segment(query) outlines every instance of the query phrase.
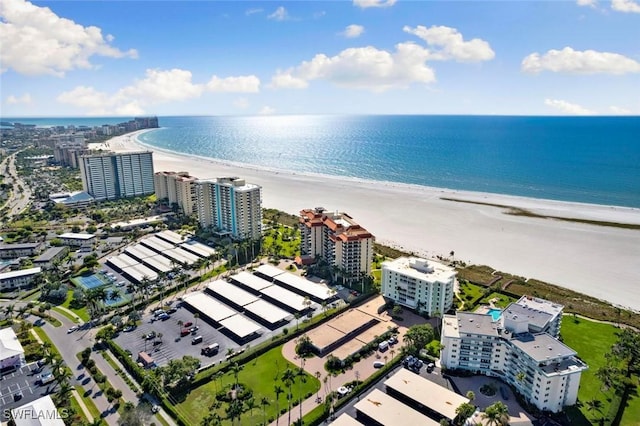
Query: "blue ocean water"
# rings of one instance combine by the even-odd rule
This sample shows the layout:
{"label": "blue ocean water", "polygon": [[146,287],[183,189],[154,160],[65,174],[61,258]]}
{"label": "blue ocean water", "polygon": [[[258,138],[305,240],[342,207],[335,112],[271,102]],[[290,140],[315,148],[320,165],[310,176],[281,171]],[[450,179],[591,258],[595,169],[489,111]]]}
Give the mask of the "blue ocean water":
{"label": "blue ocean water", "polygon": [[478,191],[557,200],[634,207],[640,207],[640,117],[538,117],[516,116],[357,116],[302,115],[288,116],[159,117],[161,128],[142,134],[139,139],[145,144],[172,151],[271,168],[421,185],[461,190]]}

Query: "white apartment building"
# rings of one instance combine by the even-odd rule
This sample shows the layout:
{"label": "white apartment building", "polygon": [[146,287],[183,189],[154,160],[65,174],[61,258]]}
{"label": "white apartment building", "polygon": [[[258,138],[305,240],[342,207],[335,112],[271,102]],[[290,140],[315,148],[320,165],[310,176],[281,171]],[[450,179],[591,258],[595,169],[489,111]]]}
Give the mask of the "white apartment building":
{"label": "white apartment building", "polygon": [[262,235],[262,217],[261,186],[245,182],[245,180],[238,177],[222,177],[217,179],[207,180],[198,180],[196,184],[197,214],[202,227],[210,227],[220,232],[229,233],[234,239],[248,239],[259,240]]}
{"label": "white apartment building", "polygon": [[0,291],[13,291],[17,289],[30,286],[37,275],[41,273],[42,269],[39,267],[31,268],[0,273]]}
{"label": "white apartment building", "polygon": [[401,305],[426,313],[430,316],[447,312],[453,304],[454,288],[456,277],[456,272],[454,268],[429,260],[413,257],[403,257],[390,261],[382,262],[382,293],[385,298],[391,299]]}
{"label": "white apartment building", "polygon": [[[511,385],[530,403],[541,410],[557,412],[576,403],[581,373],[589,367],[577,357],[577,353],[547,332],[540,332],[539,329],[559,330],[562,306],[557,316],[526,306],[530,301],[537,307],[552,307],[553,303],[540,299],[531,299],[524,297],[517,302],[510,305],[496,318],[489,314],[459,312],[455,315],[444,315],[442,322],[442,338],[441,365],[446,368],[470,370],[480,374],[499,378]],[[527,312],[524,316],[522,308]],[[559,305],[552,309],[557,310]]]}
{"label": "white apartment building", "polygon": [[154,182],[157,200],[161,200],[166,199],[170,205],[176,204],[182,213],[187,216],[191,215],[197,210],[196,206],[197,200],[196,195],[196,186],[197,178],[190,176],[188,172],[181,172],[163,171],[154,174]]}
{"label": "white apartment building", "polygon": [[0,370],[11,368],[11,367],[16,368],[20,367],[25,364],[24,350],[21,345],[14,330],[10,327],[0,329]]}
{"label": "white apartment building", "polygon": [[84,191],[98,200],[114,199],[154,194],[154,177],[152,155],[151,150],[143,152],[113,153],[111,152],[87,155],[80,157],[80,168]]}
{"label": "white apartment building", "polygon": [[337,267],[341,270],[340,274],[346,279],[359,279],[362,274],[367,275],[371,274],[371,266],[373,258],[373,248],[375,239],[373,235],[361,226],[350,216],[342,212],[327,212],[322,206],[314,209],[307,209],[300,211],[299,226],[301,233],[301,255],[313,258],[318,257],[322,258],[331,266]]}

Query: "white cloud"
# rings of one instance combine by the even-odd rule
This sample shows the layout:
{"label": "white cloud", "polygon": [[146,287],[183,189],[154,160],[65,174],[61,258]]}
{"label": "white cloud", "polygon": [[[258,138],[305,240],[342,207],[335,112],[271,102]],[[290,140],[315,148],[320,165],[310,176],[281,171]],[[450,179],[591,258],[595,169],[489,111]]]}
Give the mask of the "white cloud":
{"label": "white cloud", "polygon": [[356,38],[363,34],[365,30],[363,26],[355,24],[351,24],[346,27],[344,31],[340,33],[342,35],[348,38]]}
{"label": "white cloud", "polygon": [[563,100],[551,99],[546,98],[544,102],[547,106],[551,107],[565,114],[570,115],[591,115],[596,113],[579,105],[568,102]]}
{"label": "white cloud", "polygon": [[287,20],[290,18],[287,11],[283,6],[279,6],[272,14],[268,15],[268,17],[267,18],[272,20],[281,21]]}
{"label": "white cloud", "polygon": [[6,100],[6,103],[10,105],[24,104],[27,105],[32,103],[32,99],[30,94],[29,93],[25,93],[24,95],[18,97],[14,95],[9,95]]}
{"label": "white cloud", "polygon": [[280,71],[273,77],[270,87],[277,88],[306,88],[310,80],[325,80],[341,87],[364,89],[380,92],[393,88],[405,88],[414,83],[430,83],[436,80],[433,70],[425,63],[430,54],[428,50],[414,43],[407,42],[395,45],[395,52],[390,52],[373,47],[351,48],[344,50],[337,55],[330,57],[324,54],[318,54],[309,61],[304,61],[299,65],[284,71]]}
{"label": "white cloud", "polygon": [[221,78],[214,75],[207,84],[207,89],[213,92],[236,93],[255,93],[259,92],[260,80],[255,75]]}
{"label": "white cloud", "polygon": [[539,73],[543,71],[561,72],[577,74],[592,74],[601,73],[618,75],[628,73],[635,73],[640,72],[640,63],[634,60],[619,54],[606,52],[600,52],[592,50],[581,51],[577,51],[568,46],[561,50],[550,50],[542,56],[538,53],[533,53],[524,58],[521,65],[522,71],[530,73]]}
{"label": "white cloud", "polygon": [[384,8],[393,6],[397,0],[353,0],[353,5],[362,8],[370,8],[374,7],[379,8]]}
{"label": "white cloud", "polygon": [[597,0],[577,0],[577,5],[580,6],[586,6],[595,8],[597,3]]}
{"label": "white cloud", "polygon": [[637,1],[631,0],[612,0],[612,8],[613,10],[625,13],[640,13],[640,5]]}
{"label": "white cloud", "polygon": [[59,102],[72,105],[85,110],[91,115],[110,114],[126,115],[143,114],[146,107],[171,102],[178,102],[200,97],[205,91],[231,93],[245,93],[256,92],[260,83],[256,76],[245,76],[221,78],[213,75],[208,84],[192,83],[192,74],[189,70],[178,69],[164,70],[148,69],[144,78],[139,80],[112,93],[101,92],[92,87],[78,86],[72,90],[61,93],[57,98]]}
{"label": "white cloud", "polygon": [[3,0],[0,4],[0,43],[2,47],[0,53],[1,73],[11,69],[21,74],[32,75],[50,74],[61,77],[68,71],[76,69],[90,69],[95,67],[90,61],[91,56],[101,56],[115,58],[129,57],[137,59],[137,51],[133,49],[124,52],[110,45],[114,38],[110,35],[103,36],[100,28],[93,26],[85,27],[65,18],[59,17],[48,8],[36,6],[24,0]]}
{"label": "white cloud", "polygon": [[250,103],[247,98],[241,97],[242,98],[238,98],[233,101],[233,106],[236,108],[241,109],[245,109],[249,107],[250,105]]}
{"label": "white cloud", "polygon": [[275,114],[276,110],[273,108],[269,106],[265,106],[261,108],[258,113],[261,115],[271,115]]}
{"label": "white cloud", "polygon": [[447,60],[452,59],[462,62],[474,62],[490,60],[494,58],[495,54],[488,42],[481,39],[475,38],[471,40],[464,41],[462,34],[454,28],[443,26],[433,26],[429,28],[420,25],[414,28],[407,26],[403,27],[403,31],[416,36],[425,41],[430,47],[434,47],[438,49],[431,53],[429,59],[434,60]]}
{"label": "white cloud", "polygon": [[261,8],[252,8],[245,11],[245,15],[249,16],[254,14],[261,13],[265,10]]}
{"label": "white cloud", "polygon": [[628,110],[628,109],[616,106],[611,106],[610,105],[609,110],[612,114],[619,115],[628,115],[632,114],[632,111]]}

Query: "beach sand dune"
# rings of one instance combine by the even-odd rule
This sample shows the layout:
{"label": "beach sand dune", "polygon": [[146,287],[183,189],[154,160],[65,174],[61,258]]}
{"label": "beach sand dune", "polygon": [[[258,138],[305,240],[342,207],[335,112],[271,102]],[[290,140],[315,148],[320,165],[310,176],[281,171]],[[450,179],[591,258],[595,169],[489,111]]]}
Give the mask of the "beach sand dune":
{"label": "beach sand dune", "polygon": [[623,307],[640,310],[640,231],[556,220],[507,215],[504,209],[493,206],[442,200],[448,198],[523,208],[538,214],[603,221],[640,224],[640,209],[562,202],[389,183],[269,170],[166,152],[139,144],[133,134],[110,139],[108,148],[117,151],[149,149],[154,150],[154,167],[156,171],[186,171],[200,179],[234,175],[263,186],[263,206],[297,214],[301,209],[321,206],[331,210],[337,209],[348,213],[364,227],[374,234],[379,242],[430,257],[446,256],[454,250],[456,259],[471,263],[488,265],[505,272],[549,282],[602,299]]}

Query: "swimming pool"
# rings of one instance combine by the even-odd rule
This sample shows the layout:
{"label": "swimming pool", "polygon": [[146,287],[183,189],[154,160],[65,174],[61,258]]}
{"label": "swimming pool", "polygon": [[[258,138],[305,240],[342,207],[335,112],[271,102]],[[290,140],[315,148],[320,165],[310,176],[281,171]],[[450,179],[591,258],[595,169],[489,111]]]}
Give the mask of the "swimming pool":
{"label": "swimming pool", "polygon": [[502,313],[502,310],[500,309],[490,308],[487,313],[488,314],[492,316],[493,321],[498,321]]}

